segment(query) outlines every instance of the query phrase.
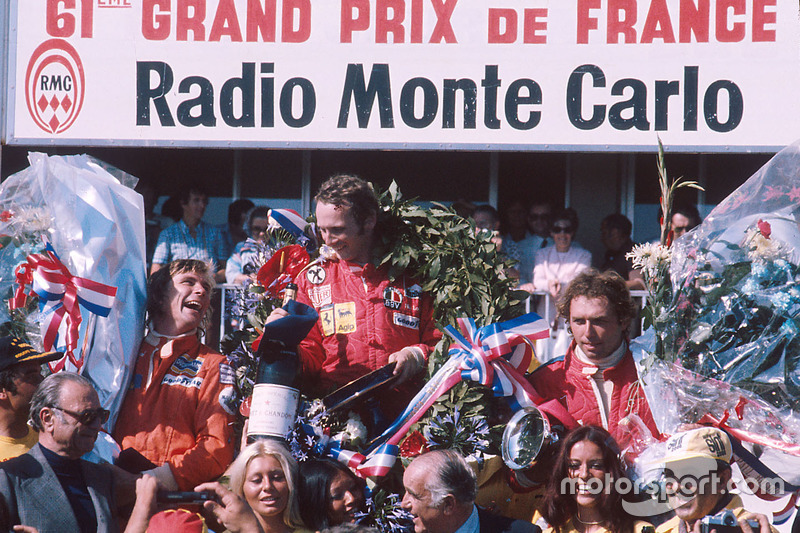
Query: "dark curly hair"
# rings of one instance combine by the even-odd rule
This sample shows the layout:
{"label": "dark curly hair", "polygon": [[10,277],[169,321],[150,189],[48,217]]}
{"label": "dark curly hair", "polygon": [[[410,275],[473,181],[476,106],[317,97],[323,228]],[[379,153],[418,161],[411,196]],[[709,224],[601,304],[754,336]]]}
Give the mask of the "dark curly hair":
{"label": "dark curly hair", "polygon": [[595,269],[589,269],[580,273],[569,283],[564,294],[557,303],[559,315],[570,321],[570,307],[573,299],[580,296],[588,298],[604,298],[609,302],[621,324],[627,328],[638,312],[623,278],[614,271],[600,272]]}
{"label": "dark curly hair", "polygon": [[345,174],[339,174],[331,177],[323,183],[315,197],[315,201],[339,207],[349,207],[354,218],[360,229],[363,229],[366,221],[372,214],[377,216],[379,209],[379,202],[371,184],[356,176]]}
{"label": "dark curly hair", "polygon": [[[587,425],[571,430],[561,442],[552,473],[548,481],[544,499],[542,505],[542,514],[545,519],[554,529],[555,533],[561,533],[563,527],[578,511],[577,503],[571,491],[562,489],[566,488],[563,480],[570,479],[568,466],[570,454],[574,446],[581,441],[590,441],[601,450],[604,466],[612,483],[625,476],[623,466],[619,457],[619,448],[612,436],[605,430],[599,427]],[[609,490],[603,490],[599,497],[598,508],[602,510],[604,518],[609,526],[608,530],[617,533],[632,533],[635,519],[625,511],[622,505],[622,496],[612,485]]]}

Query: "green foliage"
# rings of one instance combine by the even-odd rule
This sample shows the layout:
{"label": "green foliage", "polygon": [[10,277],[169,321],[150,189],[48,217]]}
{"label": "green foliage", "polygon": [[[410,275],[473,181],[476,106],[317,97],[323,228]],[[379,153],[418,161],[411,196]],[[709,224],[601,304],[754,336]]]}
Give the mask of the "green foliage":
{"label": "green foliage", "polygon": [[528,294],[523,291],[514,291],[515,280],[506,276],[506,271],[513,266],[513,262],[502,259],[489,235],[476,234],[474,223],[463,218],[447,207],[436,203],[430,208],[422,208],[403,198],[395,182],[379,196],[382,210],[379,220],[380,241],[377,252],[377,265],[389,265],[389,276],[394,279],[405,273],[420,281],[423,290],[434,296],[434,318],[439,325],[455,324],[456,319],[465,316],[473,318],[479,327],[519,316],[523,311],[522,303]]}

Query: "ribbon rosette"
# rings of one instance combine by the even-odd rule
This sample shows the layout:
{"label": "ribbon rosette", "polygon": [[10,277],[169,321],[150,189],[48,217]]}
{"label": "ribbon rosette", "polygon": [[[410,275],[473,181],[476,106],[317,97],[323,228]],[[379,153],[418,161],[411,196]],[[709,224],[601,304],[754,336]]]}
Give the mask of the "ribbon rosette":
{"label": "ribbon rosette", "polygon": [[417,422],[438,398],[462,380],[471,380],[492,388],[495,395],[507,397],[513,410],[538,404],[542,400],[525,378],[524,373],[530,365],[533,355],[532,345],[534,340],[548,337],[549,325],[535,313],[529,313],[518,318],[478,328],[473,319],[463,318],[458,320],[460,331],[451,326],[446,327],[445,332],[455,341],[449,352],[449,359],[425,385],[396,420],[375,441],[365,456],[351,452],[342,455],[341,450],[325,449],[328,455],[345,463],[363,477],[382,476],[390,471],[396,460],[399,443],[413,424]]}
{"label": "ribbon rosette", "polygon": [[[118,288],[72,275],[60,260],[50,243],[45,238],[45,251],[41,254],[32,254],[27,257],[27,262],[20,265],[15,269],[17,288],[9,303],[11,310],[26,306],[27,296],[37,296],[39,300],[39,309],[43,316],[43,343],[45,350],[51,350],[55,344],[61,323],[66,318],[66,356],[77,368],[81,368],[84,360],[75,358],[74,351],[78,344],[79,328],[82,319],[80,305],[96,315],[107,317],[111,310]],[[62,359],[50,368],[54,371],[62,370],[66,360]],[[25,290],[27,285],[31,285],[31,289],[26,295]]]}
{"label": "ribbon rosette", "polygon": [[268,216],[270,226],[279,226],[285,230],[294,237],[297,243],[305,248],[309,248],[311,241],[305,234],[305,229],[308,224],[305,219],[300,216],[297,212],[291,209],[269,209]]}

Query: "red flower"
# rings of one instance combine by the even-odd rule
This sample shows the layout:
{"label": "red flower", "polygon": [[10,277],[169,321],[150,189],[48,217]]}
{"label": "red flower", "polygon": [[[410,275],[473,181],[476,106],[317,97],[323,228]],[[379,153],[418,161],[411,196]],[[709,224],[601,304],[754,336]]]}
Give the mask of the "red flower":
{"label": "red flower", "polygon": [[765,238],[769,239],[771,234],[771,227],[769,223],[760,219],[759,219],[757,223],[757,227],[760,232]]}
{"label": "red flower", "polygon": [[14,214],[7,210],[6,210],[1,213],[0,214],[0,222],[6,222],[12,218]]}
{"label": "red flower", "polygon": [[427,451],[428,451],[428,444],[424,436],[418,431],[414,431],[407,436],[400,445],[399,449],[401,457],[415,457]]}

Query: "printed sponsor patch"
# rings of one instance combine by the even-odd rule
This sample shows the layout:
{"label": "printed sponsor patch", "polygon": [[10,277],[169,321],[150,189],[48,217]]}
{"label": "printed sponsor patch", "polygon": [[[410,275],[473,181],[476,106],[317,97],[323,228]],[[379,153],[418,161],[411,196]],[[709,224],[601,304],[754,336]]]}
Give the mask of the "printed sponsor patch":
{"label": "printed sponsor patch", "polygon": [[219,365],[220,383],[223,384],[234,385],[236,382],[236,373],[232,366],[226,363],[221,362]]}
{"label": "printed sponsor patch", "polygon": [[419,329],[420,318],[400,313],[393,313],[393,320],[394,324],[400,326],[412,329]]}
{"label": "printed sponsor patch", "polygon": [[320,318],[320,322],[323,331],[323,335],[327,337],[333,335],[335,331],[335,327],[334,310],[332,305],[329,305],[319,310]]}
{"label": "printed sponsor patch", "polygon": [[185,376],[178,376],[167,374],[163,379],[161,383],[164,385],[172,386],[173,385],[182,386],[188,388],[195,388],[199,389],[202,385],[204,379],[197,377],[192,378]]}
{"label": "printed sponsor patch", "polygon": [[177,385],[189,388],[200,388],[204,379],[196,376],[203,364],[204,358],[200,357],[193,359],[188,358],[185,354],[176,359],[162,380],[162,385]]}
{"label": "printed sponsor patch", "polygon": [[307,279],[311,284],[315,285],[319,285],[323,283],[326,278],[326,273],[323,267],[319,265],[311,265],[306,272]]}
{"label": "printed sponsor patch", "polygon": [[335,330],[337,334],[348,334],[356,331],[355,308],[355,302],[348,302],[334,305],[335,325],[336,326]]}
{"label": "printed sponsor patch", "polygon": [[314,307],[318,308],[331,303],[332,301],[331,285],[323,285],[321,286],[317,286],[311,287],[308,291],[308,295]]}
{"label": "printed sponsor patch", "polygon": [[394,310],[399,310],[403,301],[403,295],[402,290],[395,287],[390,286],[385,289],[383,294],[384,300],[384,304],[386,308]]}

